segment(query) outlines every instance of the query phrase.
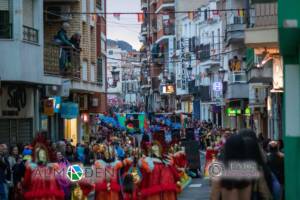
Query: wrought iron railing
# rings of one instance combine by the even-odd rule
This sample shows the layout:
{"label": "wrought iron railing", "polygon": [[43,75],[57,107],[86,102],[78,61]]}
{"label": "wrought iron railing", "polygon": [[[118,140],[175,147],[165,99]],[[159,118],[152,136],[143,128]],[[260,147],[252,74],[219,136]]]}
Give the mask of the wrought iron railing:
{"label": "wrought iron railing", "polygon": [[247,79],[246,72],[244,71],[237,71],[233,72],[230,72],[229,77],[229,83],[247,83]]}
{"label": "wrought iron railing", "polygon": [[[44,67],[45,65],[44,72],[47,74],[56,75],[65,77],[73,79],[80,79],[81,75],[80,66],[80,51],[68,46],[60,46],[53,44],[45,44],[44,49]],[[63,50],[65,54],[64,58],[62,57],[63,53]],[[65,59],[64,61],[60,59]]]}
{"label": "wrought iron railing", "polygon": [[31,27],[30,27],[23,25],[23,40],[28,42],[37,43],[39,42],[38,33],[39,33],[38,30]]}
{"label": "wrought iron railing", "polygon": [[278,6],[277,2],[273,2],[275,3],[258,3],[253,5],[254,8],[250,10],[250,27],[256,27],[273,26],[277,26],[278,22]]}

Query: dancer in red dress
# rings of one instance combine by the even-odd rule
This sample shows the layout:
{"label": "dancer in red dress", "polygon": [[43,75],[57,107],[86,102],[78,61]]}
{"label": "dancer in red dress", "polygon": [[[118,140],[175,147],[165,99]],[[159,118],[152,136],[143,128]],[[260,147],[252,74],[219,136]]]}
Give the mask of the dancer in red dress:
{"label": "dancer in red dress", "polygon": [[154,142],[152,146],[152,156],[144,159],[144,160],[148,165],[151,170],[146,187],[141,188],[141,198],[147,200],[176,200],[177,196],[178,188],[176,183],[180,179],[177,175],[176,170],[172,164],[173,164],[172,160],[167,161],[162,159],[162,148],[159,142]]}
{"label": "dancer in red dress", "polygon": [[48,145],[45,139],[42,135],[39,135],[35,141],[34,150],[34,162],[28,162],[25,173],[24,180],[23,185],[24,183],[24,196],[25,200],[64,200],[64,192],[60,187],[56,179],[55,174],[55,168],[53,164],[48,163],[50,151],[49,150]]}
{"label": "dancer in red dress", "polygon": [[122,162],[118,160],[116,160],[114,150],[112,146],[107,144],[104,148],[105,149],[104,156],[102,159],[96,160],[95,164],[94,164],[97,175],[96,174],[95,193],[95,200],[119,200],[121,196],[120,175],[120,170],[123,166]]}

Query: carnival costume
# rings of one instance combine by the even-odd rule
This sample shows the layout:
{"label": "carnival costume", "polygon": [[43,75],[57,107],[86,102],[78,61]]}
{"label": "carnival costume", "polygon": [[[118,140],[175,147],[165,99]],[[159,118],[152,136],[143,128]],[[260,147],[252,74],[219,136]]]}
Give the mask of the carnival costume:
{"label": "carnival costume", "polygon": [[33,145],[34,149],[33,153],[34,153],[33,157],[35,162],[28,162],[26,168],[24,179],[24,198],[27,200],[64,200],[64,191],[60,188],[55,176],[55,166],[48,163],[49,156],[51,152],[49,150],[49,145],[46,140],[42,135],[38,135]]}
{"label": "carnival costume", "polygon": [[177,144],[175,144],[173,148],[174,154],[173,153],[174,164],[176,168],[180,178],[180,183],[181,189],[184,189],[191,181],[191,177],[188,176],[186,172],[187,164],[187,159],[186,154],[183,148],[184,147],[181,147]]}
{"label": "carnival costume", "polygon": [[176,183],[180,179],[177,175],[176,170],[172,165],[172,161],[166,163],[162,158],[162,148],[159,142],[154,142],[152,149],[152,157],[145,158],[144,161],[148,166],[151,170],[149,177],[147,180],[148,181],[145,185],[146,187],[141,188],[141,195],[142,199],[151,200],[176,200],[177,196],[178,188]]}
{"label": "carnival costume", "polygon": [[95,187],[95,199],[98,200],[119,200],[120,198],[121,191],[120,180],[120,169],[122,168],[123,164],[122,162],[115,159],[115,157],[114,148],[110,145],[103,145],[102,149],[104,149],[104,158],[102,159],[96,160],[94,166],[97,173]]}

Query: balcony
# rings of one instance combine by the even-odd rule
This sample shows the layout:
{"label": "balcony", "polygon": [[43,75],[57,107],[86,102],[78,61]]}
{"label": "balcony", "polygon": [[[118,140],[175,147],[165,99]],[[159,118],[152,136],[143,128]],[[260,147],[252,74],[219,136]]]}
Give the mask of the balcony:
{"label": "balcony", "polygon": [[148,5],[147,0],[141,0],[141,9],[143,10],[148,8]]}
{"label": "balcony", "polygon": [[250,18],[250,24],[249,28],[246,29],[245,34],[245,41],[246,45],[253,48],[262,46],[265,47],[277,47],[278,45],[278,29],[277,27],[278,23],[277,2],[272,2],[274,3],[258,3],[253,5],[254,8]]}
{"label": "balcony", "polygon": [[197,59],[201,60],[201,62],[204,62],[210,59],[210,44],[199,44],[201,45],[197,45],[196,48],[197,51],[196,56]]}
{"label": "balcony", "polygon": [[[67,78],[75,79],[80,79],[80,52],[70,47],[63,47],[66,51],[67,52],[65,64],[62,64],[62,60],[60,60],[60,55],[62,50],[61,47],[53,44],[45,44],[44,49],[44,66],[45,66],[44,70],[45,74],[61,76]],[[61,70],[60,66],[63,66]]]}
{"label": "balcony", "polygon": [[166,9],[174,8],[175,4],[175,0],[157,0],[157,8],[156,13],[158,13],[163,10]]}
{"label": "balcony", "polygon": [[147,34],[147,28],[146,24],[143,24],[141,27],[141,36],[146,36]]}
{"label": "balcony", "polygon": [[23,41],[24,41],[37,44],[39,43],[38,32],[38,30],[31,27],[30,27],[23,25]]}
{"label": "balcony", "polygon": [[175,33],[175,28],[174,24],[170,24],[168,25],[164,25],[163,28],[163,34],[166,35],[174,35]]}
{"label": "balcony", "polygon": [[247,83],[247,79],[246,72],[244,71],[238,71],[234,72],[231,72],[229,75],[229,82],[230,84],[241,83]]}
{"label": "balcony", "polygon": [[249,94],[249,86],[247,82],[247,79],[246,72],[242,71],[237,71],[235,72],[230,72],[229,75],[229,81],[227,89],[227,98],[230,99],[235,99],[248,98]]}
{"label": "balcony", "polygon": [[12,24],[0,24],[0,39],[11,39],[12,37]]}
{"label": "balcony", "polygon": [[230,19],[230,23],[226,25],[226,40],[227,44],[234,43],[242,42],[244,41],[246,24],[245,21],[246,21],[245,18],[246,17],[234,16]]}

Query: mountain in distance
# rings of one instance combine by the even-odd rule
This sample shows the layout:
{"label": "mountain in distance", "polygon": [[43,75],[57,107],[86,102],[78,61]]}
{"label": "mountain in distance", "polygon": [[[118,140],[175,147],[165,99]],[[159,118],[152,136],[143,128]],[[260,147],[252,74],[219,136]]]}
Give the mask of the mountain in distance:
{"label": "mountain in distance", "polygon": [[107,46],[112,46],[116,45],[123,50],[128,52],[133,51],[135,51],[135,49],[133,49],[132,44],[131,46],[128,42],[121,40],[117,40],[107,39]]}

